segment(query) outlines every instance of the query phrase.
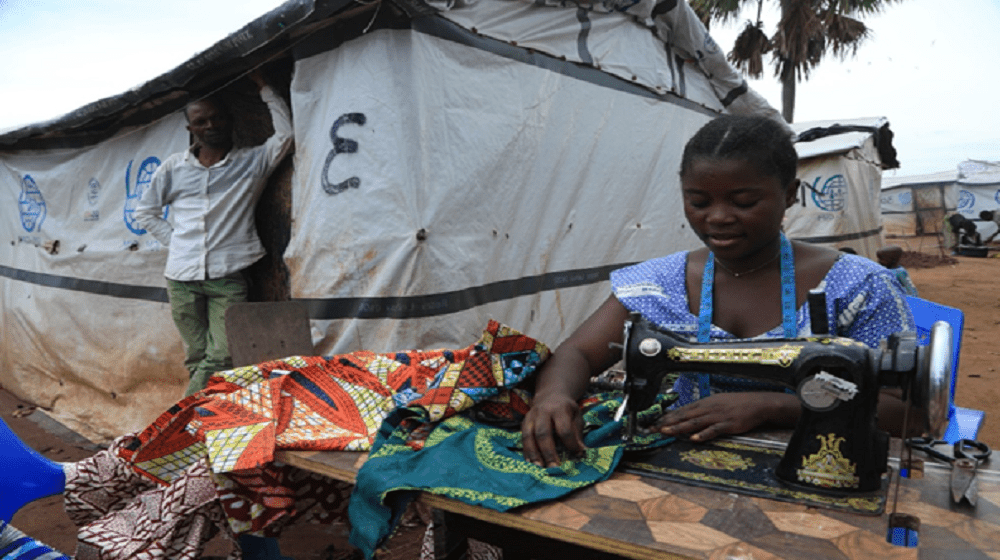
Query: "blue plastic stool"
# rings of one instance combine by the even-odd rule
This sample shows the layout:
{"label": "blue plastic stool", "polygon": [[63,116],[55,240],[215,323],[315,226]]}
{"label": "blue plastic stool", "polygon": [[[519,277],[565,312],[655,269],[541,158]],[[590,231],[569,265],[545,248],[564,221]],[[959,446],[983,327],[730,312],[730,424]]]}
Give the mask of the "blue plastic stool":
{"label": "blue plastic stool", "polygon": [[65,486],[65,476],[62,466],[44,457],[28,447],[14,434],[4,422],[0,419],[0,471],[5,474],[0,489],[0,521],[4,524],[9,523],[17,511],[26,504],[38,499],[63,493]]}
{"label": "blue plastic stool", "polygon": [[951,401],[949,405],[949,421],[943,439],[949,443],[954,443],[961,439],[975,440],[985,417],[985,412],[955,406],[954,401],[964,320],[964,313],[959,309],[946,306],[914,296],[905,296],[914,317],[917,330],[918,344],[925,345],[929,343],[930,330],[936,321],[944,321],[952,327],[952,357]]}

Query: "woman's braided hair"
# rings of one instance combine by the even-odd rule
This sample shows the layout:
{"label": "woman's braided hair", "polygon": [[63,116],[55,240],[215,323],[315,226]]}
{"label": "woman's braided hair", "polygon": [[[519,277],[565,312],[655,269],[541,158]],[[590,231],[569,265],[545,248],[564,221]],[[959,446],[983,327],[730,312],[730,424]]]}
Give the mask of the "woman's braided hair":
{"label": "woman's braided hair", "polygon": [[756,166],[764,174],[775,176],[779,179],[783,188],[787,188],[796,177],[798,158],[789,131],[768,117],[724,115],[714,119],[702,127],[686,144],[681,161],[680,175],[684,176],[696,159],[701,157],[744,160]]}

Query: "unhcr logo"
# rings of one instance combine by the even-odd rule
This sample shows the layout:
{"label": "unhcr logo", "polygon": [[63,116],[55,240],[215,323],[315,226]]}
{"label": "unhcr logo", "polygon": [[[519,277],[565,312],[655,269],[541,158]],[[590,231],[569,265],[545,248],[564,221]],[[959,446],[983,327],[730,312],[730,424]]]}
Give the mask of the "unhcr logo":
{"label": "unhcr logo", "polygon": [[90,206],[96,206],[99,200],[99,198],[101,187],[100,183],[97,178],[93,177],[88,181],[87,196],[87,201]]}
{"label": "unhcr logo", "polygon": [[817,177],[810,187],[812,191],[812,198],[817,207],[825,211],[835,212],[844,210],[846,204],[848,185],[846,179],[843,175],[839,174],[828,178],[823,184],[821,188],[819,186],[822,177]]}
{"label": "unhcr logo", "polygon": [[[134,211],[145,190],[151,182],[152,176],[161,163],[157,157],[151,156],[142,161],[136,173],[134,189],[130,183],[132,165],[134,160],[130,160],[126,170],[125,179],[126,197],[123,210],[123,217],[126,227],[137,235],[145,234],[146,230],[141,228],[134,219]],[[164,213],[165,220],[170,207]]]}
{"label": "unhcr logo", "polygon": [[965,211],[966,213],[972,210],[975,205],[976,197],[972,192],[965,190],[959,190],[959,198],[957,208],[960,212]]}
{"label": "unhcr logo", "polygon": [[22,188],[19,197],[19,208],[21,224],[25,231],[29,233],[39,231],[46,216],[47,209],[45,201],[35,181],[30,175],[26,174],[22,180]]}

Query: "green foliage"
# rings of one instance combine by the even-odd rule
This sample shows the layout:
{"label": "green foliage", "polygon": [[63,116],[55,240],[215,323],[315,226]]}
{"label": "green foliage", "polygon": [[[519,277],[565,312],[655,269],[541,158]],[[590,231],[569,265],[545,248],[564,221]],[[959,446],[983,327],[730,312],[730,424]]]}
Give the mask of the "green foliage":
{"label": "green foliage", "polygon": [[[690,0],[690,5],[707,26],[716,21],[728,23],[737,19],[744,8],[757,6],[757,21],[747,21],[727,57],[732,64],[751,77],[758,78],[763,75],[763,56],[770,52],[776,77],[794,91],[794,82],[807,79],[811,69],[815,68],[828,52],[841,58],[856,55],[858,48],[870,35],[870,31],[857,17],[880,13],[887,5],[902,0],[777,0],[781,16],[774,33],[768,37],[761,16],[764,0]],[[783,112],[790,122],[791,110],[787,105]]]}

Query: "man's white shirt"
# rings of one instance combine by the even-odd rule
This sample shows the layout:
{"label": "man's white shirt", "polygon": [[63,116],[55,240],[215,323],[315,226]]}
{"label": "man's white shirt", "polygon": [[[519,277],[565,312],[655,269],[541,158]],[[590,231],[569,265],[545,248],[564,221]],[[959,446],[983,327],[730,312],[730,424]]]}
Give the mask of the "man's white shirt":
{"label": "man's white shirt", "polygon": [[[263,145],[246,148],[233,149],[221,160],[207,169],[190,150],[169,156],[156,171],[135,210],[134,216],[138,224],[169,249],[164,275],[170,280],[185,281],[219,278],[246,268],[266,254],[257,234],[254,219],[254,209],[271,173],[290,148],[293,139],[290,111],[286,103],[267,85],[259,91],[271,114],[274,132]],[[163,218],[163,208],[169,204],[172,224]]]}

